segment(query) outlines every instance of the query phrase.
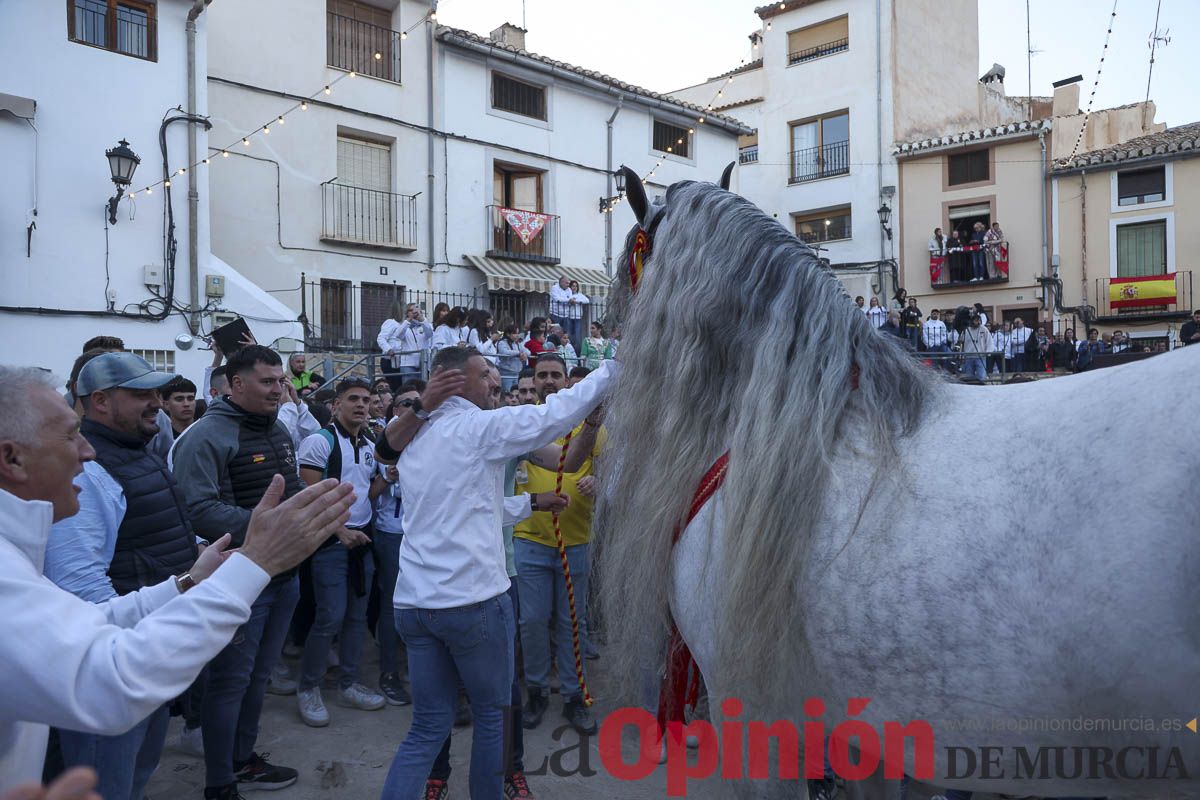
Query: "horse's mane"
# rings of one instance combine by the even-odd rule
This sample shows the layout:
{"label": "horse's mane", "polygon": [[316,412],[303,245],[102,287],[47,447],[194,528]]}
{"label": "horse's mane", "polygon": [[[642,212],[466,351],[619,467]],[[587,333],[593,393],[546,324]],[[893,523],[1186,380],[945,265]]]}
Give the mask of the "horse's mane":
{"label": "horse's mane", "polygon": [[[624,332],[620,352],[623,369],[606,422],[610,438],[600,465],[604,484],[598,517],[598,572],[616,674],[643,686],[648,662],[661,664],[669,629],[672,533],[683,521],[702,476],[722,453],[730,451],[730,468],[724,487],[724,562],[721,578],[727,597],[718,611],[717,649],[725,689],[775,693],[772,682],[787,680],[778,666],[781,624],[793,630],[803,625],[800,570],[830,482],[830,464],[844,426],[849,422],[881,457],[892,451],[896,438],[915,429],[936,383],[891,337],[877,334],[831,272],[821,267],[809,247],[745,199],[710,184],[689,182],[672,185],[638,292],[631,296],[626,269],[634,233],[627,237],[613,307]],[[860,370],[857,392],[851,389],[852,366]]]}

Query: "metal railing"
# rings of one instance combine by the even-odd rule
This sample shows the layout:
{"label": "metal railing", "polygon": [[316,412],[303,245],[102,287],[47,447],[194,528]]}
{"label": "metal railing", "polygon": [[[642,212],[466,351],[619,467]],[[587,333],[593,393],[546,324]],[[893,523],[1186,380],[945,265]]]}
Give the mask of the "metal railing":
{"label": "metal railing", "polygon": [[758,145],[752,145],[739,149],[738,158],[740,164],[757,163],[759,156]]}
{"label": "metal railing", "polygon": [[849,141],[841,141],[820,146],[793,151],[789,154],[790,158],[789,184],[805,182],[849,173]]}
{"label": "metal railing", "polygon": [[401,79],[401,33],[390,29],[329,12],[327,26],[327,65],[367,76],[398,83]]}
{"label": "metal railing", "polygon": [[487,205],[485,209],[487,229],[488,257],[517,259],[552,264],[560,264],[560,216],[542,213],[544,223],[541,229],[529,237],[529,242],[524,241],[506,217],[511,212],[518,212],[519,210],[496,205]]}
{"label": "metal railing", "polygon": [[[349,281],[329,280],[310,280],[302,273],[300,287],[301,320],[305,329],[306,349],[312,352],[358,352],[379,353],[377,338],[382,322],[388,318],[395,303],[420,305],[431,324],[434,307],[443,302],[451,307],[487,309],[499,329],[509,321],[524,329],[534,316],[548,317],[549,299],[546,293],[489,291],[482,285],[476,293],[431,292],[412,290],[398,284],[355,284]],[[582,330],[585,336],[591,321],[604,319],[607,313],[605,298],[593,297],[590,304],[583,307]],[[583,343],[574,342],[577,352]]]}
{"label": "metal railing", "polygon": [[848,50],[849,44],[848,37],[797,51],[788,53],[788,62],[789,66],[801,63]]}
{"label": "metal railing", "polygon": [[327,182],[321,185],[322,197],[322,239],[346,243],[376,245],[415,249],[417,241],[416,195],[407,195]]}
{"label": "metal railing", "polygon": [[1108,319],[1115,322],[1122,320],[1155,318],[1160,319],[1178,318],[1183,319],[1190,317],[1193,308],[1192,273],[1189,269],[1159,276],[1164,279],[1174,279],[1175,298],[1159,296],[1158,300],[1138,298],[1138,287],[1136,282],[1124,284],[1128,287],[1127,296],[1118,301],[1122,304],[1114,308],[1109,285],[1121,278],[1101,278],[1095,280],[1096,315],[1098,319]]}
{"label": "metal railing", "polygon": [[[976,284],[995,284],[1008,282],[1010,267],[1010,244],[1008,240],[981,244],[968,244],[946,248],[941,255],[930,251],[930,286],[936,289]],[[975,278],[975,254],[983,254],[983,278]]]}

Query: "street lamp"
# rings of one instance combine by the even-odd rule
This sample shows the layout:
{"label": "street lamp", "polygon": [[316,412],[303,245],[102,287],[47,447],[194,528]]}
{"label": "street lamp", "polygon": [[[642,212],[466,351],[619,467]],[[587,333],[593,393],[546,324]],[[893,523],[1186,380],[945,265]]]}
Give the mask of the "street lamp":
{"label": "street lamp", "polygon": [[880,221],[881,226],[889,241],[892,239],[893,232],[891,228],[888,224],[891,213],[891,208],[884,202],[877,211]]}
{"label": "street lamp", "polygon": [[121,139],[117,146],[106,151],[106,156],[109,162],[111,178],[117,190],[115,195],[108,202],[109,223],[115,225],[117,220],[116,209],[126,187],[130,185],[134,173],[141,159],[130,149],[126,140]]}
{"label": "street lamp", "polygon": [[613,173],[615,181],[616,195],[612,197],[601,197],[599,201],[599,207],[600,213],[605,213],[611,211],[620,200],[624,197],[625,191],[625,175],[623,171],[617,171]]}

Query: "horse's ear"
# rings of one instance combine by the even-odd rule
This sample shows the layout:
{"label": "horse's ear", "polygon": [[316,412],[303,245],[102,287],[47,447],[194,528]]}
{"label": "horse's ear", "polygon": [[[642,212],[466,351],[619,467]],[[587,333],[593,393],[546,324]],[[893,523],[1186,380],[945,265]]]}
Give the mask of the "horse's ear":
{"label": "horse's ear", "polygon": [[625,175],[625,188],[626,196],[639,224],[644,227],[649,209],[649,205],[642,180],[634,170],[622,164],[620,171]]}
{"label": "horse's ear", "polygon": [[732,171],[733,171],[736,162],[731,161],[726,167],[722,173],[719,183],[720,189],[729,190]]}

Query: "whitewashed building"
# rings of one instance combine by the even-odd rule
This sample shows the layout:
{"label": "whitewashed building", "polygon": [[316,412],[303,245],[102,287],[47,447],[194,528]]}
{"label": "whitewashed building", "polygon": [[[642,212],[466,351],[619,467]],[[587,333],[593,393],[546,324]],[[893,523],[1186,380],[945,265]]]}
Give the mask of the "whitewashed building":
{"label": "whitewashed building", "polygon": [[741,140],[739,191],[812,244],[830,262],[851,294],[889,294],[896,289],[892,270],[901,248],[899,227],[894,218],[881,225],[880,209],[896,213],[898,174],[892,143],[933,135],[949,127],[970,128],[979,118],[995,115],[993,94],[978,78],[979,46],[978,13],[976,0],[787,0],[762,6],[748,45],[751,58],[743,66],[671,95],[731,115],[757,130]]}
{"label": "whitewashed building", "polygon": [[[743,123],[602,75],[525,51],[524,30],[508,24],[485,36],[437,25],[430,3],[412,0],[256,0],[254,4],[218,2],[211,9],[209,88],[214,138],[236,143],[214,172],[214,250],[306,319],[311,345],[328,350],[368,348],[394,300],[481,306],[521,323],[542,307],[547,287],[562,274],[579,279],[584,291],[603,301],[610,265],[634,219],[624,203],[604,214],[600,202],[617,194],[610,172],[625,162],[645,176],[662,161],[647,185],[651,196],[682,179],[715,180],[737,153],[737,137],[753,131]],[[276,114],[286,114],[285,123],[240,145],[241,133],[269,124]]]}
{"label": "whitewashed building", "polygon": [[[245,315],[259,341],[288,349],[302,332],[292,312],[209,251],[209,170],[203,165],[180,176],[174,172],[189,163],[189,135],[202,159],[208,139],[204,124],[175,121],[190,109],[203,116],[206,108],[205,2],[178,0],[5,0],[0,6],[0,166],[8,188],[0,197],[0,339],[5,342],[4,362],[44,366],[65,377],[85,340],[100,334],[118,336],[158,366],[197,377],[212,356],[194,343],[186,351],[175,344],[180,334],[204,334],[234,315]],[[115,205],[115,222],[110,221],[108,201],[117,194],[106,153],[121,140],[141,158],[131,185]],[[195,76],[193,101],[189,101],[189,75]],[[194,60],[189,71],[189,42],[194,43]],[[174,173],[170,192],[161,182]]]}

